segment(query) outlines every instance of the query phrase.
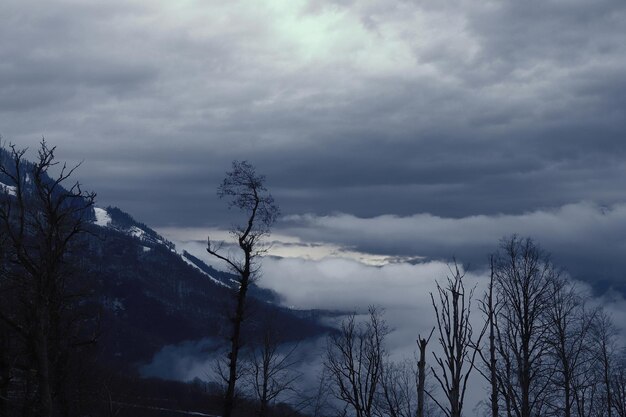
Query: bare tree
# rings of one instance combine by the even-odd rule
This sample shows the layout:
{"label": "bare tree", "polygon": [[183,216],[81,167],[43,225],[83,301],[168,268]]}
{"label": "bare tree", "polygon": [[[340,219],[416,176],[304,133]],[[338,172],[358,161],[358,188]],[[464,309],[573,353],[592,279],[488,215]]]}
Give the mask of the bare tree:
{"label": "bare tree", "polygon": [[417,371],[415,362],[408,359],[398,363],[387,361],[384,363],[384,367],[380,385],[380,398],[376,405],[376,414],[380,416],[397,417],[415,417],[417,410],[416,385],[417,381]]}
{"label": "bare tree", "polygon": [[419,352],[417,376],[417,417],[424,417],[425,399],[424,395],[426,386],[426,353],[427,346],[434,332],[434,326],[427,338],[422,338],[420,334],[417,341]]}
{"label": "bare tree", "polygon": [[477,368],[479,372],[488,382],[491,388],[489,401],[490,403],[491,417],[499,417],[499,388],[496,337],[496,332],[498,312],[498,303],[494,293],[494,257],[490,255],[490,280],[488,288],[483,300],[480,303],[480,309],[486,317],[486,325],[489,330],[489,336],[488,347],[489,355],[487,358],[480,347],[478,351],[486,369],[486,372],[479,368]]}
{"label": "bare tree", "polygon": [[213,245],[209,237],[207,241],[207,252],[213,256],[225,262],[238,279],[238,287],[236,291],[236,304],[234,313],[230,318],[232,325],[232,332],[230,338],[230,350],[227,356],[228,364],[228,375],[227,386],[224,401],[224,417],[230,417],[234,406],[235,390],[238,377],[238,358],[241,345],[241,329],[245,317],[246,299],[249,286],[258,271],[258,266],[255,261],[263,253],[265,248],[262,244],[262,239],[268,235],[279,214],[279,209],[272,196],[268,192],[265,185],[265,177],[256,173],[255,168],[246,161],[232,161],[232,171],[228,172],[218,190],[218,197],[229,199],[229,208],[236,208],[245,214],[246,220],[240,225],[235,225],[230,232],[237,242],[242,255],[238,257],[222,253],[220,246]]}
{"label": "bare tree", "polygon": [[[9,399],[9,389],[12,379],[13,361],[15,357],[12,347],[12,333],[11,328],[7,326],[3,321],[0,321],[0,415],[8,415]],[[0,233],[0,305],[7,306],[10,302],[2,291],[8,282],[7,258],[5,258],[7,241],[5,233]]]}
{"label": "bare tree", "polygon": [[444,393],[447,401],[446,406],[439,401],[429,392],[426,392],[447,417],[461,417],[468,379],[474,366],[477,350],[485,330],[481,331],[475,341],[470,319],[473,290],[466,294],[463,281],[464,275],[459,269],[455,261],[454,267],[451,271],[452,276],[448,276],[446,286],[442,288],[437,282],[437,301],[431,292],[431,299],[437,320],[438,338],[444,352],[442,357],[434,354],[438,369],[431,368],[435,377]]}
{"label": "bare tree", "polygon": [[304,402],[309,405],[307,414],[311,415],[311,417],[322,417],[328,415],[328,411],[332,408],[330,402],[331,395],[330,384],[326,367],[322,367],[318,379],[314,392],[309,396],[304,398]]}
{"label": "bare tree", "polygon": [[496,340],[499,359],[498,374],[499,389],[504,399],[507,416],[528,417],[541,415],[545,402],[552,370],[546,364],[550,347],[547,341],[548,327],[548,315],[553,286],[552,281],[559,275],[546,254],[530,239],[520,239],[517,235],[501,242],[500,250],[494,258],[495,291],[500,303],[500,315],[496,329]]}
{"label": "bare tree", "polygon": [[355,314],[343,321],[340,331],[329,336],[326,356],[324,365],[328,372],[329,377],[336,389],[335,396],[352,409],[357,417],[373,417],[375,410],[375,401],[383,373],[383,364],[386,354],[384,346],[384,340],[389,331],[380,311],[373,307],[369,308],[369,320],[364,323],[357,323]]}
{"label": "bare tree", "polygon": [[593,350],[596,361],[600,365],[601,373],[600,385],[601,387],[600,394],[601,404],[600,408],[605,416],[612,417],[613,413],[613,397],[611,380],[613,379],[613,370],[616,352],[616,337],[617,331],[611,317],[601,309],[596,316],[596,319],[591,329],[594,342]]}
{"label": "bare tree", "polygon": [[626,351],[622,351],[618,359],[612,375],[612,404],[618,417],[626,417]]}
{"label": "bare tree", "polygon": [[[6,276],[9,289],[14,296],[11,310],[0,309],[0,319],[24,344],[30,353],[37,376],[36,386],[38,415],[48,417],[55,413],[54,396],[61,397],[63,377],[62,373],[67,367],[67,350],[70,344],[75,341],[70,333],[73,323],[67,321],[77,295],[71,293],[68,284],[68,256],[77,237],[84,231],[92,212],[96,193],[84,192],[78,182],[66,186],[77,167],[69,168],[64,164],[58,168],[56,176],[51,176],[50,170],[58,164],[55,160],[55,150],[42,141],[36,162],[31,164],[23,159],[26,150],[19,150],[13,144],[0,162],[0,173],[9,181],[0,192],[0,229],[7,242],[9,266]],[[59,411],[67,415],[67,410]]]}
{"label": "bare tree", "polygon": [[283,394],[294,389],[294,385],[301,375],[293,369],[299,360],[294,356],[298,346],[297,342],[288,347],[280,343],[278,333],[269,324],[263,333],[261,343],[251,348],[246,375],[254,396],[258,400],[260,405],[258,413],[259,417],[267,417],[270,404]]}
{"label": "bare tree", "polygon": [[593,351],[590,347],[592,343],[591,339],[586,341],[587,345],[584,352],[585,358],[582,363],[580,372],[575,374],[575,389],[573,389],[574,401],[577,416],[582,417],[600,417],[605,415],[601,408],[603,402],[601,397],[602,375],[601,369],[598,362],[594,356]]}
{"label": "bare tree", "polygon": [[586,372],[584,361],[588,358],[585,354],[588,335],[592,325],[595,314],[586,312],[584,305],[584,301],[574,285],[566,279],[558,278],[552,280],[551,299],[549,300],[547,341],[555,362],[555,372],[552,379],[554,388],[553,393],[559,394],[550,405],[553,413],[566,417],[571,417],[575,412],[576,391],[580,388],[577,383]]}
{"label": "bare tree", "polygon": [[609,415],[619,414],[620,407],[617,402],[619,394],[616,390],[619,386],[619,376],[622,371],[622,358],[618,353],[616,330],[615,326],[610,316],[600,308],[587,313],[587,319],[591,322],[582,343],[581,357],[573,375],[572,394],[574,398],[575,415],[579,417],[605,417]]}

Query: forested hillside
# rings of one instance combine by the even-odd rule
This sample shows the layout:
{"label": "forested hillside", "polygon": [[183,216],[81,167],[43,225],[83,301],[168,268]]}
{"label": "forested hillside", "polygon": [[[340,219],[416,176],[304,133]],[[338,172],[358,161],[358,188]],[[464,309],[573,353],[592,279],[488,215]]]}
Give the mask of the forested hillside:
{"label": "forested hillside", "polygon": [[[42,384],[47,384],[48,398],[56,414],[76,415],[85,407],[101,407],[98,402],[113,401],[105,395],[125,395],[124,402],[132,405],[143,392],[138,368],[150,362],[155,354],[165,346],[206,338],[227,341],[228,313],[232,308],[237,283],[231,274],[216,270],[189,254],[177,252],[175,245],[116,207],[99,208],[94,205],[95,194],[83,192],[77,184],[70,181],[71,169],[51,177],[48,170],[54,166],[54,149],[42,144],[40,159],[34,163],[24,160],[22,151],[0,149],[0,210],[1,230],[0,331],[2,343],[0,354],[0,415],[42,415]],[[281,342],[293,342],[322,334],[329,330],[310,315],[279,307],[277,294],[253,286],[247,309],[244,333],[248,344],[260,339],[269,320],[281,329]],[[111,379],[138,387],[134,396],[109,383]],[[47,359],[36,354],[46,348]],[[161,393],[164,400],[172,396],[167,393]],[[42,377],[42,367],[46,368],[47,377]],[[207,357],[218,354],[207,350]]]}

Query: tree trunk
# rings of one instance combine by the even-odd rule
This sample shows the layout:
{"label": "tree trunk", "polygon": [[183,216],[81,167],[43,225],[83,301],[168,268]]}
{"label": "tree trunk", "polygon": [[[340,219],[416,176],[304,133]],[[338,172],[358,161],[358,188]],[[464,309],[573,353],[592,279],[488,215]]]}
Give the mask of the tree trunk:
{"label": "tree trunk", "polygon": [[612,407],[613,409],[612,403],[611,386],[610,373],[609,366],[610,368],[608,348],[603,340],[602,351],[603,358],[604,376],[604,382],[606,393],[607,417],[612,417]]}
{"label": "tree trunk", "polygon": [[424,401],[425,379],[425,372],[426,342],[424,339],[420,339],[419,342],[420,355],[418,365],[418,373],[417,402],[417,417],[424,417]]}
{"label": "tree trunk", "polygon": [[259,417],[266,417],[268,412],[268,385],[269,379],[268,370],[271,362],[264,352],[263,369],[263,375],[262,394],[260,400],[260,404]]}
{"label": "tree trunk", "polygon": [[259,417],[267,417],[268,411],[268,404],[267,400],[262,400],[260,406],[259,413]]}
{"label": "tree trunk", "polygon": [[[233,333],[231,339],[231,349],[228,356],[229,360],[229,379],[224,404],[224,417],[231,417],[234,406],[235,390],[237,375],[237,367],[238,355],[240,347],[241,329],[242,323],[244,319],[245,309],[245,300],[250,276],[249,265],[247,265],[245,272],[242,276],[237,298],[237,304],[236,313],[233,322]],[[246,259],[249,260],[249,254],[246,252]]]}
{"label": "tree trunk", "polygon": [[521,417],[531,417],[530,414],[530,365],[527,351],[528,348],[525,344],[522,348],[524,357],[523,360],[522,378],[520,378],[520,382],[522,394],[521,403]]}
{"label": "tree trunk", "polygon": [[10,345],[7,336],[7,332],[2,331],[1,335],[2,339],[1,343],[2,343],[0,354],[0,416],[8,415],[8,391],[10,383],[11,374],[11,370],[8,359]]}
{"label": "tree trunk", "polygon": [[428,338],[421,338],[418,334],[418,340],[417,342],[420,353],[418,364],[418,373],[417,396],[417,417],[424,417],[425,392],[426,360],[426,351],[427,345],[434,331],[434,327]]}
{"label": "tree trunk", "polygon": [[491,269],[488,299],[489,340],[489,348],[490,354],[489,365],[490,373],[491,395],[491,407],[492,417],[498,417],[499,412],[498,397],[498,388],[497,365],[495,337],[495,313],[493,296],[494,274],[494,260],[492,256],[490,259],[490,265]]}
{"label": "tree trunk", "polygon": [[571,393],[569,381],[569,377],[565,377],[566,381],[567,381],[564,388],[565,404],[564,413],[564,417],[571,417]]}
{"label": "tree trunk", "polygon": [[39,322],[36,328],[35,339],[35,351],[37,367],[38,383],[38,394],[41,417],[52,417],[52,399],[50,379],[50,367],[48,353],[48,342],[46,332],[46,313],[39,313]]}

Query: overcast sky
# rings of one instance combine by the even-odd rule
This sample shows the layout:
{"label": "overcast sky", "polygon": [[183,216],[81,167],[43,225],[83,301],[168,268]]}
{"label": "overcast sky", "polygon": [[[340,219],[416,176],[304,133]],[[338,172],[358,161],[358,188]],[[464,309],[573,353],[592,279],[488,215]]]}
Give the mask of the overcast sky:
{"label": "overcast sky", "polygon": [[[266,258],[261,284],[281,292],[287,304],[300,307],[362,309],[371,304],[383,305],[396,332],[390,337],[396,350],[409,352],[417,334],[432,326],[427,294],[446,273],[445,263],[453,256],[470,267],[471,282],[484,283],[484,263],[502,236],[518,233],[534,237],[573,276],[603,290],[612,287],[626,291],[626,4],[623,0],[455,0],[339,0],[59,1],[1,0],[0,9],[0,133],[6,141],[34,148],[42,136],[59,149],[58,158],[74,163],[85,160],[77,177],[97,193],[99,206],[116,205],[202,256],[206,234],[228,227],[229,217],[215,190],[234,159],[249,160],[263,174],[284,215],[275,228],[275,253],[284,257]],[[626,310],[624,296],[609,292],[598,298],[622,323]]]}
{"label": "overcast sky", "polygon": [[[0,132],[6,140],[33,147],[42,136],[58,147],[60,159],[85,162],[79,173],[82,182],[99,193],[99,205],[117,205],[153,227],[221,227],[226,221],[224,206],[214,191],[233,159],[247,159],[259,168],[287,218],[277,227],[297,237],[385,255],[423,255],[436,258],[467,253],[468,260],[483,259],[505,233],[535,233],[546,241],[549,250],[574,263],[586,249],[615,261],[599,274],[618,281],[626,247],[623,210],[626,196],[626,3],[622,0],[441,1],[359,0],[209,1],[53,1],[3,0],[0,4]],[[579,271],[598,269],[587,262]],[[390,226],[398,236],[383,232]]]}

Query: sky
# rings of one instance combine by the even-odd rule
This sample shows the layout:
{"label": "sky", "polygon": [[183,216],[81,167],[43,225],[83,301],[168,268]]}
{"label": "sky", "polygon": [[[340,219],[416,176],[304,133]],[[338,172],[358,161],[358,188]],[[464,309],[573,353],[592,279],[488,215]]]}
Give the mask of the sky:
{"label": "sky", "polygon": [[0,130],[3,140],[34,150],[42,137],[58,148],[58,158],[72,164],[83,161],[76,178],[98,193],[98,206],[116,205],[198,255],[208,234],[223,236],[233,218],[215,192],[233,160],[247,160],[266,176],[267,184],[283,214],[274,229],[272,256],[264,260],[262,285],[281,291],[287,304],[301,307],[361,309],[374,302],[385,306],[397,332],[395,346],[405,350],[417,332],[430,326],[425,310],[434,279],[444,279],[449,261],[455,256],[480,286],[488,254],[497,249],[500,238],[516,233],[534,238],[568,274],[591,288],[618,317],[624,317],[626,305],[618,291],[626,291],[626,3],[622,0],[531,0],[524,2],[500,0],[285,0],[175,1],[3,0],[0,4]]}
{"label": "sky", "polygon": [[120,206],[152,226],[218,226],[224,221],[223,206],[214,191],[233,159],[248,159],[264,174],[285,215],[334,216],[342,213],[360,218],[427,214],[447,219],[522,214],[585,202],[608,208],[624,202],[626,107],[626,4],[620,0],[452,1],[299,0],[269,1],[4,1],[0,6],[3,22],[0,32],[0,132],[5,140],[33,148],[42,136],[59,148],[59,158],[73,162],[85,160],[79,179],[98,193],[100,204]]}
{"label": "sky", "polygon": [[58,148],[58,159],[84,163],[77,175],[87,188],[97,191],[99,206],[116,205],[155,229],[226,229],[233,219],[215,190],[233,160],[248,160],[263,174],[284,215],[274,230],[289,242],[390,259],[449,259],[454,256],[479,268],[503,236],[518,233],[536,238],[572,275],[604,287],[624,284],[626,232],[626,4],[622,0],[452,1],[301,0],[269,1],[2,1],[0,38],[0,132],[5,140],[34,149],[42,136]]}

